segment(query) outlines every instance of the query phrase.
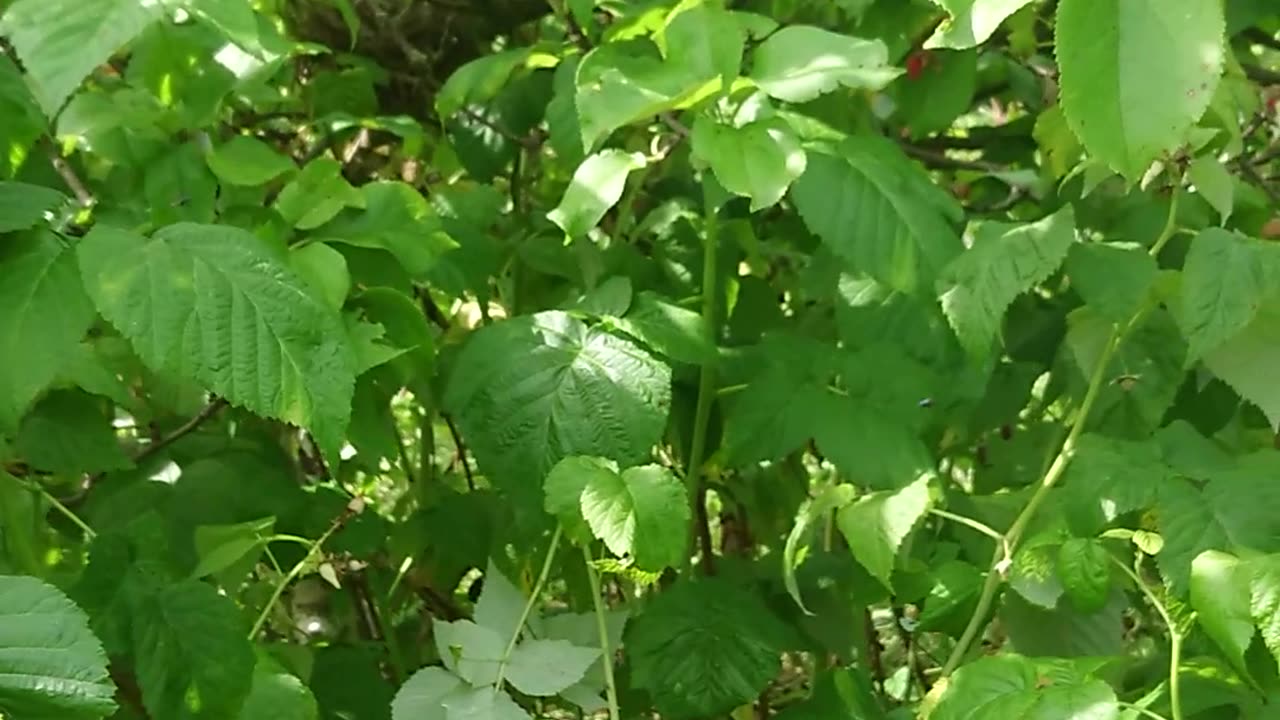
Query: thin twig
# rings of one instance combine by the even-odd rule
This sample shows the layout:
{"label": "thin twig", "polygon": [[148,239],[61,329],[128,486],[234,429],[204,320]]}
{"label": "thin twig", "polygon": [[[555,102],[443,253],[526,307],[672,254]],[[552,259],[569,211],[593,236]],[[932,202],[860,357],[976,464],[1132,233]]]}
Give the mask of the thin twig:
{"label": "thin twig", "polygon": [[194,431],[228,405],[227,400],[220,398],[216,398],[208,403],[202,410],[186,422],[157,441],[146,446],[133,457],[134,463],[139,464],[153,456]]}
{"label": "thin twig", "polygon": [[50,145],[46,145],[45,150],[48,158],[53,168],[71,190],[82,208],[92,207],[96,202],[95,198],[67,161]]}
{"label": "thin twig", "polygon": [[468,462],[467,457],[468,452],[465,444],[458,430],[455,422],[450,414],[441,411],[441,414],[445,421],[455,445],[458,459],[463,468],[469,490],[474,491],[476,488],[472,471]]}
{"label": "thin twig", "polygon": [[906,143],[899,143],[905,153],[930,167],[937,169],[957,169],[991,173],[1002,172],[1009,168],[989,161],[956,159],[942,152]]}

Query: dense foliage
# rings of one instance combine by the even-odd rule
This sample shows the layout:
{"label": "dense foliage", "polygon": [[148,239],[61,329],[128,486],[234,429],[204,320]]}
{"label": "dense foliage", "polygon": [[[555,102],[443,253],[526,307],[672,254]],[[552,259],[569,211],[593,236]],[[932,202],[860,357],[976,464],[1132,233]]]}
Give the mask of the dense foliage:
{"label": "dense foliage", "polygon": [[1280,5],[1262,0],[0,0],[0,719],[26,720],[519,720],[528,718],[1218,720],[1275,717],[1280,696]]}

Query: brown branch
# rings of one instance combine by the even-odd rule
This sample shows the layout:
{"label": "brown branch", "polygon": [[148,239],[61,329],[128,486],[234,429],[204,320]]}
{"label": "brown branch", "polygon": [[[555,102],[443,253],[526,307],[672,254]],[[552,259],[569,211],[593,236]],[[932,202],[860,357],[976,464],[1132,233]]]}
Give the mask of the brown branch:
{"label": "brown branch", "polygon": [[157,441],[146,446],[134,456],[133,461],[138,464],[153,456],[194,431],[228,405],[226,400],[218,398],[211,401],[198,413],[182,425],[164,436]]}
{"label": "brown branch", "polygon": [[1242,63],[1241,67],[1244,71],[1247,78],[1255,82],[1266,85],[1280,85],[1280,71],[1273,70],[1256,65]]}
{"label": "brown branch", "polygon": [[458,460],[462,465],[467,482],[469,490],[475,491],[476,487],[471,469],[467,459],[467,448],[461,436],[451,415],[442,411],[441,414],[445,421],[455,445]]}
{"label": "brown branch", "polygon": [[71,166],[56,150],[52,145],[46,144],[44,149],[53,168],[71,190],[82,208],[88,208],[94,205],[96,201],[94,195],[90,192]]}
{"label": "brown branch", "polygon": [[991,173],[1001,172],[1007,170],[1005,166],[981,160],[966,160],[954,158],[944,153],[915,145],[900,142],[900,146],[907,155],[920,161],[927,166],[935,169],[968,170]]}

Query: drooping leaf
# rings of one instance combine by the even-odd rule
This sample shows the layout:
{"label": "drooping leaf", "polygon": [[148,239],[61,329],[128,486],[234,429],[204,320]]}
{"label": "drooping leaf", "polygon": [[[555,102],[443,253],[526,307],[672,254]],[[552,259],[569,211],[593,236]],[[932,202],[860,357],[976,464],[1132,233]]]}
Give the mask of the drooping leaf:
{"label": "drooping leaf", "polygon": [[772,34],[753,52],[753,68],[750,77],[759,87],[772,97],[789,102],[806,102],[842,86],[855,89],[881,90],[902,72],[888,65],[888,49],[880,40],[867,40],[831,32],[814,26],[790,25]]}
{"label": "drooping leaf", "polygon": [[806,156],[798,140],[785,124],[777,121],[757,121],[738,127],[716,123],[705,115],[700,115],[694,125],[692,135],[692,151],[701,161],[710,165],[721,185],[729,192],[751,198],[751,211],[755,212],[774,205],[783,197],[791,183],[804,172]]}
{"label": "drooping leaf", "polygon": [[680,3],[668,18],[666,24],[654,38],[662,49],[666,62],[690,77],[709,80],[718,78],[725,88],[738,77],[746,40],[745,33],[731,11],[704,3]]}
{"label": "drooping leaf", "polygon": [[973,230],[974,238],[973,246],[957,257],[945,268],[938,282],[943,307],[962,344],[970,354],[981,357],[988,354],[993,340],[997,337],[1006,310],[1017,297],[1045,280],[1059,268],[1075,239],[1074,212],[1069,204],[1063,209],[1037,222],[1019,225],[991,221],[981,223]]}
{"label": "drooping leaf", "polygon": [[133,0],[17,0],[8,7],[0,18],[0,35],[8,39],[27,72],[31,88],[47,116],[53,117],[89,74],[123,46],[141,34],[149,25],[160,17],[160,5]]}
{"label": "drooping leaf", "polygon": [[641,153],[631,153],[610,149],[589,156],[577,169],[559,205],[546,216],[564,231],[567,237],[577,237],[585,235],[598,224],[608,210],[620,200],[629,173],[645,166],[646,160]]}
{"label": "drooping leaf", "polygon": [[1233,178],[1225,165],[1216,158],[1209,156],[1201,156],[1193,160],[1188,167],[1188,177],[1195,186],[1196,190],[1218,213],[1221,224],[1225,225],[1233,212],[1235,191]]}
{"label": "drooping leaf", "polygon": [[5,369],[0,374],[0,432],[16,430],[19,421],[32,401],[52,382],[65,362],[77,352],[80,341],[94,319],[93,307],[85,293],[73,253],[51,232],[36,230],[6,238],[0,244],[0,356],[5,358]]}
{"label": "drooping leaf", "polygon": [[1060,69],[1061,103],[1069,124],[1089,152],[1132,181],[1138,179],[1159,155],[1172,150],[1183,141],[1189,128],[1208,107],[1224,64],[1224,18],[1221,4],[1183,0],[1140,0],[1065,0],[1058,5],[1056,28],[1056,54]]}
{"label": "drooping leaf", "polygon": [[1189,359],[1199,358],[1216,349],[1250,325],[1269,296],[1280,292],[1280,252],[1266,244],[1220,228],[1206,228],[1193,239],[1183,267],[1179,320],[1189,344]]}
{"label": "drooping leaf", "polygon": [[44,221],[44,214],[67,200],[63,194],[53,189],[38,185],[16,182],[0,181],[0,233],[4,233],[33,228]]}
{"label": "drooping leaf", "polygon": [[339,316],[303,288],[301,281],[254,236],[233,227],[178,224],[161,230],[149,239],[99,224],[76,247],[86,286],[102,314],[130,339],[142,359],[154,368],[192,378],[227,399],[254,412],[311,429],[327,457],[336,458],[350,412],[355,360]]}
{"label": "drooping leaf", "polygon": [[627,627],[625,643],[632,667],[632,682],[650,692],[660,713],[675,720],[686,720],[721,715],[754,698],[779,671],[780,625],[757,597],[720,579],[695,582],[685,581],[662,593]]}
{"label": "drooping leaf", "polygon": [[941,23],[922,46],[927,49],[936,48],[965,49],[983,44],[995,31],[1004,20],[1032,1],[1030,0],[933,0],[948,12],[949,17]]}
{"label": "drooping leaf", "polygon": [[1072,538],[1062,544],[1057,555],[1057,574],[1069,599],[1077,610],[1086,613],[1096,612],[1106,604],[1110,592],[1111,562],[1107,551],[1097,540]]}
{"label": "drooping leaf", "polygon": [[963,249],[949,222],[956,209],[948,197],[939,197],[937,188],[891,144],[882,138],[861,137],[848,139],[838,147],[836,155],[810,151],[805,172],[793,184],[790,193],[805,224],[854,269],[864,273],[894,289],[908,293],[931,290],[942,268]]}
{"label": "drooping leaf", "polygon": [[245,135],[238,135],[214,149],[206,158],[209,167],[221,182],[233,185],[252,186],[262,185],[295,169],[294,163],[287,157],[278,153],[261,140]]}
{"label": "drooping leaf", "polygon": [[563,313],[551,311],[505,321],[476,331],[459,354],[443,400],[446,407],[456,413],[457,421],[481,468],[505,489],[536,493],[552,465],[571,454],[607,457],[624,466],[645,461],[664,430],[670,402],[670,369],[631,343],[587,326]]}
{"label": "drooping leaf", "polygon": [[690,516],[685,488],[668,469],[655,465],[627,468],[623,473],[590,473],[580,497],[582,515],[594,533],[616,555],[633,557],[638,568],[657,572],[669,566],[677,566],[683,561],[686,549]]}
{"label": "drooping leaf", "polygon": [[1196,612],[1199,623],[1237,669],[1245,669],[1244,657],[1255,633],[1250,606],[1250,567],[1228,553],[1209,549],[1192,559],[1189,588],[1190,605]]}
{"label": "drooping leaf", "polygon": [[91,631],[86,614],[60,591],[36,578],[24,576],[0,576],[0,709],[16,718],[36,720],[96,720],[112,715],[116,708],[114,700],[115,688],[107,673],[107,657],[100,642]]}
{"label": "drooping leaf", "polygon": [[599,648],[576,646],[564,640],[535,639],[522,642],[513,651],[506,670],[506,679],[520,692],[530,696],[543,697],[559,694],[581,680],[587,671],[600,656]]}
{"label": "drooping leaf", "polygon": [[838,523],[856,559],[875,577],[887,587],[892,587],[891,579],[901,545],[927,511],[932,502],[927,475],[896,492],[884,491],[870,494],[841,509],[838,514]]}
{"label": "drooping leaf", "polygon": [[[1249,576],[1249,611],[1258,628],[1259,634],[1265,645],[1274,657],[1280,658],[1280,565],[1275,554],[1253,561],[1248,569]],[[1233,630],[1237,642],[1243,641],[1243,634],[1238,627]],[[1239,587],[1233,589],[1238,593]],[[1234,606],[1239,601],[1233,601]]]}
{"label": "drooping leaf", "polygon": [[813,614],[804,604],[796,577],[796,569],[803,560],[801,544],[805,541],[812,525],[849,504],[854,497],[855,488],[848,484],[835,484],[827,487],[814,498],[807,499],[801,506],[797,514],[796,519],[784,545],[783,558],[784,582],[789,594],[806,614]]}

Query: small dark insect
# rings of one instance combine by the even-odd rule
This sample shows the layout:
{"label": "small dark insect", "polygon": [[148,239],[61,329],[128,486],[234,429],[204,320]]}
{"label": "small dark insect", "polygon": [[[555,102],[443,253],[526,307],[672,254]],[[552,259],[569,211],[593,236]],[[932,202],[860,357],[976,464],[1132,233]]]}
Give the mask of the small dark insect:
{"label": "small dark insect", "polygon": [[1011,425],[1007,424],[1001,425],[1000,432],[1001,438],[1006,441],[1011,439],[1013,432]]}

